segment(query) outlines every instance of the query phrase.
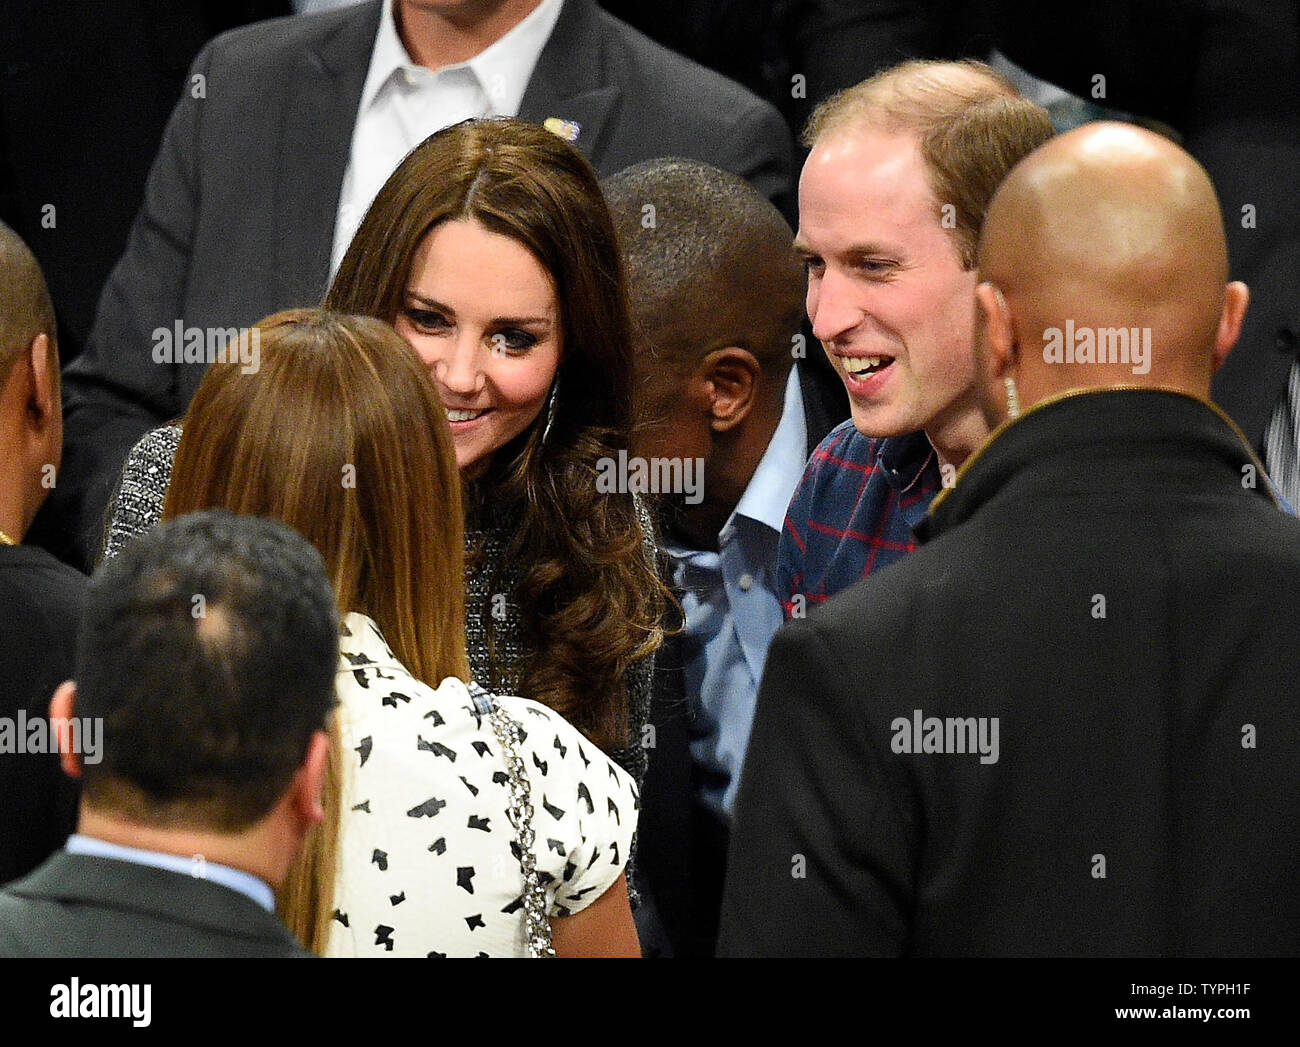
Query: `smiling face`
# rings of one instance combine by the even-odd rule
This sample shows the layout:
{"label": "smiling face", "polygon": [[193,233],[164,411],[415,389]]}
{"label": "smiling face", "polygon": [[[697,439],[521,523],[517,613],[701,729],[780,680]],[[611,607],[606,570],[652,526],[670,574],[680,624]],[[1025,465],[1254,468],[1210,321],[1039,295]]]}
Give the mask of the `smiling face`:
{"label": "smiling face", "polygon": [[802,172],[799,190],[799,231],[795,242],[808,267],[807,310],[813,329],[847,388],[854,424],[864,435],[889,436],[924,429],[942,453],[946,442],[960,445],[978,414],[973,339],[975,272],[962,269],[951,233],[942,226],[915,135],[862,128],[830,133],[818,141]]}
{"label": "smiling face", "polygon": [[394,325],[429,368],[448,415],[460,471],[470,479],[481,475],[499,449],[530,426],[543,409],[559,365],[563,340],[557,294],[550,275],[527,248],[512,238],[491,232],[475,221],[444,221],[426,234],[414,256],[404,298]]}

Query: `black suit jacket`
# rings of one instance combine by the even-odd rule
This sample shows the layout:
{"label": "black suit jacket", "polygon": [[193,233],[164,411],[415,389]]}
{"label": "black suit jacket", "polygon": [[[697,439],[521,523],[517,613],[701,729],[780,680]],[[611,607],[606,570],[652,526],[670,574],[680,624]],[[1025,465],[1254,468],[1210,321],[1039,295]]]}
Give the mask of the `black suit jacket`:
{"label": "black suit jacket", "polygon": [[[73,675],[76,635],[87,583],[86,577],[39,548],[23,545],[0,548],[0,717],[16,721],[21,710],[28,721],[48,717],[49,702],[57,686]],[[62,773],[57,753],[0,752],[0,884],[27,874],[61,846],[75,826],[79,787]]]}
{"label": "black suit jacket", "polygon": [[278,919],[244,895],[222,885],[178,873],[126,861],[59,851],[29,876],[0,889],[0,957],[310,957]]}
{"label": "black suit jacket", "polygon": [[[86,349],[65,373],[65,453],[58,485],[43,512],[43,532],[61,520],[66,544],[54,551],[91,562],[101,542],[104,510],[130,446],[149,428],[183,413],[206,367],[202,364],[156,364],[150,332],[177,323],[199,328],[248,326],[278,309],[317,304],[326,292],[335,219],[356,116],[380,15],[378,0],[337,11],[268,21],[219,36],[200,53],[167,128],[127,248],[106,284]],[[567,0],[525,92],[519,116],[539,122],[553,116],[579,123],[578,145],[602,176],[651,157],[673,155],[700,160],[742,175],[768,196],[779,197],[791,189],[793,160],[788,133],[777,110],[737,85],[665,49],[603,12],[590,0]]]}
{"label": "black suit jacket", "polygon": [[[684,688],[680,646],[677,635],[669,635],[656,657],[650,721],[655,729],[655,748],[650,752],[646,778],[642,788],[638,840],[638,861],[644,902],[636,917],[646,956],[700,957],[713,955],[727,843],[727,829],[709,812],[697,808],[695,775],[689,747],[692,713]],[[826,390],[820,373],[799,365],[807,431],[806,453],[808,457],[830,430],[847,416],[842,385],[836,378],[837,388]]]}
{"label": "black suit jacket", "polygon": [[[1300,678],[1300,522],[1282,512],[1264,489],[1250,448],[1214,408],[1184,395],[1141,389],[1075,395],[1032,409],[977,454],[922,524],[926,545],[778,631],[769,655],[734,821],[719,948],[723,955],[1294,955],[1300,948],[1300,722],[1295,710]],[[998,718],[997,760],[974,752],[908,752],[899,719],[912,722],[919,709],[923,718],[985,720],[987,743]]]}

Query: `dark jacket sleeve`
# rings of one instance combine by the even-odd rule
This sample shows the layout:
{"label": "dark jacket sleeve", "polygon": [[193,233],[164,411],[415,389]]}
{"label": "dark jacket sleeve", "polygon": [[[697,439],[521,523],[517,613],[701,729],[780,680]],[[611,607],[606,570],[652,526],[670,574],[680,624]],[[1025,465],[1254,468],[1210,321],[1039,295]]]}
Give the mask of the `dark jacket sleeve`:
{"label": "dark jacket sleeve", "polygon": [[911,794],[900,762],[890,759],[888,736],[871,738],[862,711],[878,676],[861,665],[867,634],[854,630],[850,665],[831,633],[816,619],[788,622],[774,637],[759,693],[755,721],[740,786],[729,854],[718,953],[723,956],[896,956],[908,951],[913,888],[915,821],[905,801]]}

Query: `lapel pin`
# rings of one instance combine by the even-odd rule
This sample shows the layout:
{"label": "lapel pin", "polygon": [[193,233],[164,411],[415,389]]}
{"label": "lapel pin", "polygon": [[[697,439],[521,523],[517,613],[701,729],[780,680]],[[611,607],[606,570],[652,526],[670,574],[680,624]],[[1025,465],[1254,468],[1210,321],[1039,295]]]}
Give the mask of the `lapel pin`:
{"label": "lapel pin", "polygon": [[577,121],[563,120],[557,117],[548,117],[543,124],[544,128],[566,141],[572,143],[577,141],[581,128]]}

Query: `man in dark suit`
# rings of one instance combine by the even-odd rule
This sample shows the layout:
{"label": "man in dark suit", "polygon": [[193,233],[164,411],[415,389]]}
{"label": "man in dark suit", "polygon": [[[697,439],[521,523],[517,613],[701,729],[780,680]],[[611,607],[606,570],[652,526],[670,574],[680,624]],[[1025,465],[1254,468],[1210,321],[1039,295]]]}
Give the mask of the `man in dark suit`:
{"label": "man in dark suit", "polygon": [[33,517],[55,481],[62,444],[58,357],[54,309],[37,259],[14,231],[0,222],[0,410],[0,842],[0,884],[30,871],[61,845],[75,824],[76,788],[60,773],[57,755],[43,747],[29,752],[25,724],[44,719],[53,690],[72,674],[76,627],[86,584],[85,577],[44,550],[22,542]]}
{"label": "man in dark suit", "polygon": [[1021,955],[1294,955],[1300,947],[1300,722],[1294,711],[1300,668],[1300,522],[1281,511],[1243,434],[1208,399],[1211,375],[1239,335],[1248,291],[1228,276],[1222,217],[1207,173],[1168,140],[1128,125],[1095,123],[1047,143],[1014,168],[990,205],[979,251],[981,402],[995,433],[931,507],[921,549],[783,629],[773,644],[739,796],[720,942],[724,954]]}
{"label": "man in dark suit", "polygon": [[[793,158],[787,130],[775,109],[743,89],[649,41],[585,0],[521,0],[445,13],[411,0],[386,9],[377,0],[339,11],[270,21],[224,35],[201,51],[165,133],[128,246],[105,288],[87,347],[66,373],[67,425],[65,473],[47,511],[66,530],[65,541],[93,560],[102,535],[103,513],[129,447],[146,429],[184,412],[207,362],[157,362],[154,331],[224,329],[248,325],[278,309],[318,303],[326,288],[341,229],[360,220],[375,186],[374,153],[406,130],[394,159],[446,122],[489,111],[545,123],[583,150],[602,174],[655,155],[688,154],[737,172],[770,197],[789,193]],[[511,103],[510,62],[498,73],[474,73],[474,63],[507,44],[536,61],[516,103]],[[512,32],[541,30],[529,18],[555,17],[550,33],[529,51]],[[394,64],[382,83],[370,83],[367,70],[384,54]]]}
{"label": "man in dark suit", "polygon": [[106,564],[91,582],[79,636],[75,681],[62,684],[50,704],[50,724],[65,771],[84,780],[78,833],[36,871],[0,890],[0,956],[308,956],[274,915],[273,889],[282,886],[307,830],[322,819],[321,792],[338,660],[338,623],[333,594],[318,553],[291,529],[277,522],[212,510],[165,523]]}
{"label": "man in dark suit", "polygon": [[683,631],[669,639],[657,665],[651,720],[655,733],[642,800],[638,851],[651,902],[638,918],[643,944],[649,954],[712,955],[730,815],[767,647],[783,616],[774,586],[775,553],[786,505],[811,450],[846,410],[838,387],[827,392],[805,368],[806,346],[802,332],[804,281],[789,225],[773,205],[738,176],[695,161],[659,158],[633,166],[603,182],[626,262],[635,331],[638,422],[631,453],[650,476],[663,475],[663,463],[680,466],[681,489],[660,490],[667,577],[684,609]]}

